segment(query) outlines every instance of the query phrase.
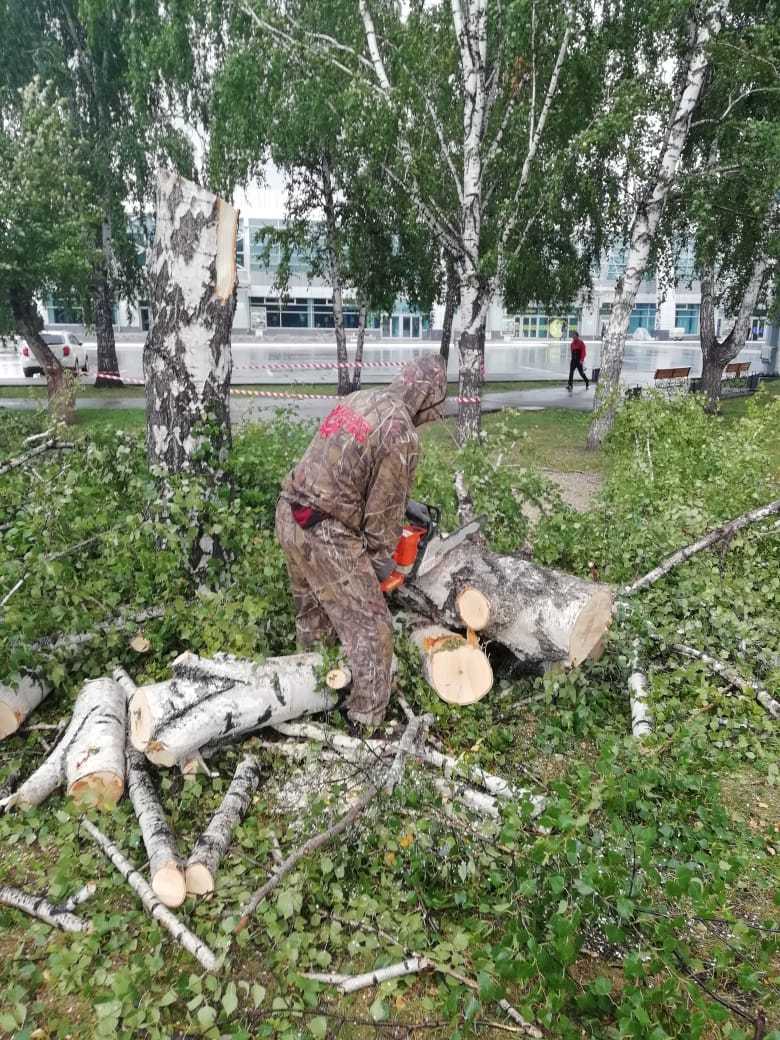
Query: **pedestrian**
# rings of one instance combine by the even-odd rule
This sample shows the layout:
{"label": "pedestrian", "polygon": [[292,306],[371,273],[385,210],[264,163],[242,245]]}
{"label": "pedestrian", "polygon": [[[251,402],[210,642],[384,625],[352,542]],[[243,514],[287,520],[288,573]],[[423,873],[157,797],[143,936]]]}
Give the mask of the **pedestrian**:
{"label": "pedestrian", "polygon": [[573,380],[575,371],[577,371],[585,382],[587,391],[589,388],[589,381],[583,367],[583,363],[587,353],[585,342],[580,338],[577,330],[575,329],[570,347],[571,357],[568,384],[568,389],[571,393],[573,389]]}
{"label": "pedestrian", "polygon": [[344,708],[354,730],[370,733],[383,721],[390,694],[394,626],[380,584],[395,570],[392,557],[400,536],[419,454],[418,426],[441,417],[441,407],[446,397],[446,368],[440,355],[430,355],[407,365],[389,387],[359,391],[343,399],[327,416],[301,459],[285,479],[276,513],[276,535],[285,553],[295,606],[298,643],[305,649],[319,642],[340,642],[349,663],[353,681]]}

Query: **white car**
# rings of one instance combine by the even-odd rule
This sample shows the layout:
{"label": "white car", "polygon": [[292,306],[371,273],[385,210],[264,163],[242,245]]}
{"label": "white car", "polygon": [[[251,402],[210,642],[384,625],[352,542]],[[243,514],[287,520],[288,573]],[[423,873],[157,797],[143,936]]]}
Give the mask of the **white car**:
{"label": "white car", "polygon": [[[74,333],[69,331],[57,332],[44,331],[40,334],[55,356],[63,367],[87,373],[88,363],[86,348]],[[36,374],[44,374],[42,369],[27,342],[22,339],[19,343],[19,355],[24,376],[28,378]]]}

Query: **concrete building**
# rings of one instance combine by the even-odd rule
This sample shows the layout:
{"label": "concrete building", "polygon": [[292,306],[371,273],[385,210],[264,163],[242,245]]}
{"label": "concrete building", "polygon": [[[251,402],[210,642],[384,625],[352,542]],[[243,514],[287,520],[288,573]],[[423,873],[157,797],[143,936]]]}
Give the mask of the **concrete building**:
{"label": "concrete building", "polygon": [[[264,245],[257,233],[264,227],[280,227],[285,222],[277,218],[251,217],[240,221],[237,249],[238,287],[234,331],[268,339],[301,340],[329,338],[333,327],[332,290],[322,279],[311,276],[306,256],[294,253],[287,294],[282,296],[275,284],[281,257],[280,247],[272,247],[267,260],[263,257]],[[598,340],[608,320],[614,296],[616,281],[625,269],[626,251],[614,248],[602,261],[589,292],[581,294],[563,313],[551,313],[532,305],[517,313],[507,313],[500,298],[491,305],[488,316],[487,339],[533,341],[567,340],[575,327],[585,339]],[[699,341],[700,284],[694,279],[694,255],[689,248],[681,253],[674,272],[667,269],[657,283],[653,277],[643,281],[630,319],[629,334],[639,339]],[[439,338],[444,308],[437,304],[429,314],[421,313],[398,299],[391,313],[369,314],[367,336],[381,340]],[[151,312],[147,301],[122,301],[115,306],[115,328],[121,332],[139,333],[148,330]],[[49,326],[80,326],[82,318],[81,309],[52,298],[45,315]],[[769,346],[771,334],[765,309],[753,316],[749,340]],[[357,326],[357,305],[347,296],[344,321],[348,329]],[[725,321],[725,314],[715,316],[718,330]]]}

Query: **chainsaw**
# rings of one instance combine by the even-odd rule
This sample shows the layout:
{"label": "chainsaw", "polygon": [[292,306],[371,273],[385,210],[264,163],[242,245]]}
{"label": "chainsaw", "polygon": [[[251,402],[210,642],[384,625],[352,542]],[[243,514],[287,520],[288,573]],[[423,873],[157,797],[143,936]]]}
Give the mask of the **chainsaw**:
{"label": "chainsaw", "polygon": [[448,535],[439,534],[440,510],[435,506],[409,502],[406,512],[406,521],[392,558],[395,566],[393,571],[380,585],[383,593],[390,593],[405,583],[412,583],[416,577],[424,575],[434,568],[446,554],[480,529],[481,519],[474,520]]}

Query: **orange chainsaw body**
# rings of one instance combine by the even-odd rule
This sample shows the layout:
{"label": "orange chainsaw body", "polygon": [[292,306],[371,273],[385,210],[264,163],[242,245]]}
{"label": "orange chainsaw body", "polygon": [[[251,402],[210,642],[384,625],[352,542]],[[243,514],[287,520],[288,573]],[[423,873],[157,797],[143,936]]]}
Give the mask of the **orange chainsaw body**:
{"label": "orange chainsaw body", "polygon": [[381,584],[382,592],[390,592],[401,586],[417,561],[421,543],[429,534],[429,528],[408,523],[405,524],[393,555],[393,559],[396,565],[394,570]]}

